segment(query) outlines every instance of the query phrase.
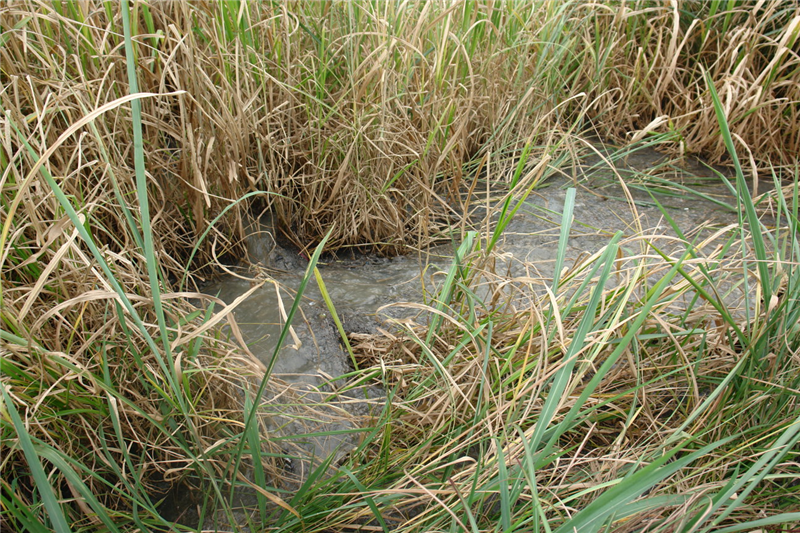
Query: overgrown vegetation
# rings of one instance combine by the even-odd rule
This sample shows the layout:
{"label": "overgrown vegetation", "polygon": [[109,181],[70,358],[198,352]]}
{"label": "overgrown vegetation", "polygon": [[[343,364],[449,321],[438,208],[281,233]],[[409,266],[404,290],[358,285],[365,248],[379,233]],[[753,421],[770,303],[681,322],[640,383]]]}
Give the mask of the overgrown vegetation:
{"label": "overgrown vegetation", "polygon": [[[199,488],[199,520],[223,516],[229,530],[243,525],[233,510],[235,487],[257,487],[250,528],[283,530],[524,531],[732,531],[788,527],[799,522],[800,262],[797,171],[800,152],[800,9],[791,3],[584,2],[317,2],[279,3],[77,2],[10,2],[0,6],[0,142],[0,221],[2,393],[0,528],[25,531],[186,530],[191,527],[166,519],[160,502],[169,490],[184,483]],[[363,429],[367,436],[342,466],[323,465],[293,494],[279,491],[281,472],[259,413],[270,370],[249,357],[227,307],[196,289],[220,264],[243,258],[244,227],[265,208],[274,211],[283,234],[311,257],[304,284],[322,252],[354,248],[389,255],[454,234],[462,241],[452,268],[426,306],[431,316],[386,335],[351,337],[358,366],[353,382],[378,378],[391,402]],[[702,243],[685,236],[678,249],[645,232],[615,236],[604,249],[571,265],[565,259],[574,196],[567,195],[554,279],[505,276],[496,270],[496,244],[518,205],[546,177],[580,160],[584,137],[595,134],[627,143],[650,139],[674,154],[696,154],[733,167],[740,222]],[[501,199],[491,231],[467,231],[479,189]],[[775,185],[768,219],[751,196],[759,181]]]}

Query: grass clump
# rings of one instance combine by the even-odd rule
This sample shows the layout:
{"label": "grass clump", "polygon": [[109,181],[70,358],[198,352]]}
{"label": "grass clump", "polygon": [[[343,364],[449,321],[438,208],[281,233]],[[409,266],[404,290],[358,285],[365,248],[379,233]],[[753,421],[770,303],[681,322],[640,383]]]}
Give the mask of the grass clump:
{"label": "grass clump", "polygon": [[[661,144],[718,160],[727,152],[717,132],[702,69],[707,69],[725,100],[733,133],[751,147],[753,162],[790,166],[797,163],[796,72],[797,15],[786,3],[770,2],[756,6],[708,7],[627,2],[616,11],[581,2],[494,4],[466,1],[449,6],[413,2],[408,5],[328,2],[234,5],[154,3],[133,5],[131,23],[137,89],[159,95],[142,101],[143,135],[154,203],[162,209],[153,219],[156,236],[174,235],[163,242],[165,268],[179,271],[199,236],[225,207],[249,191],[265,191],[260,207],[273,207],[285,235],[303,249],[317,244],[332,226],[329,250],[355,246],[390,253],[439,235],[459,212],[458,190],[467,178],[464,165],[490,154],[501,159],[516,158],[528,143],[538,156],[553,136],[588,127],[607,137],[635,140],[654,134],[670,134],[673,140]],[[27,3],[21,2],[3,8],[3,106],[33,142],[48,145],[76,118],[131,91],[124,63],[120,13],[106,3]],[[130,191],[132,128],[113,127],[130,119],[119,109],[65,151],[81,151],[85,187],[109,187],[112,175],[124,199]],[[201,248],[193,268],[201,268],[218,258],[242,257],[241,238],[253,199],[229,211]],[[65,176],[76,172],[77,159],[62,156]],[[38,133],[27,129],[40,120]]]}
{"label": "grass clump", "polygon": [[[472,531],[548,530],[557,531],[735,531],[799,521],[797,452],[800,441],[797,305],[797,186],[792,199],[783,204],[787,223],[781,231],[767,233],[759,222],[755,233],[739,228],[724,230],[701,242],[683,241],[681,248],[666,254],[664,236],[641,234],[623,240],[618,233],[605,249],[572,265],[553,281],[536,275],[536,265],[523,265],[529,274],[512,276],[495,273],[490,254],[471,244],[455,262],[422,321],[403,327],[404,334],[357,337],[356,349],[364,365],[382,369],[384,384],[393,394],[392,415],[371,463],[383,461],[386,470],[363,470],[365,478],[378,478],[386,488],[367,493],[387,506],[380,513],[396,517],[401,531],[459,530]],[[781,294],[765,307],[754,290],[728,292],[724,287],[741,286],[759,276],[751,250],[763,232],[781,242],[774,250],[767,280]],[[572,197],[568,197],[563,224],[569,224]],[[560,257],[568,243],[562,237]],[[389,480],[382,472],[398,472]],[[361,516],[371,515],[364,503]]]}
{"label": "grass clump", "polygon": [[596,16],[597,29],[586,41],[598,73],[592,79],[596,97],[592,120],[602,134],[630,142],[655,134],[673,134],[673,139],[664,146],[677,154],[699,154],[713,163],[730,161],[725,141],[718,128],[711,92],[703,74],[707,72],[721,98],[732,134],[748,166],[796,166],[800,145],[797,111],[798,91],[796,83],[800,58],[796,52],[800,28],[797,7],[791,3],[769,1],[758,3],[712,2],[680,2],[670,3],[630,2]]}

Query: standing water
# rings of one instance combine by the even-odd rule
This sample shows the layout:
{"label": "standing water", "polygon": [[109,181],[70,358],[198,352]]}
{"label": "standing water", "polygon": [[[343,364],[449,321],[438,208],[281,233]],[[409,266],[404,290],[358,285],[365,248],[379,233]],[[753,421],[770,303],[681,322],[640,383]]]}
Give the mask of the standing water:
{"label": "standing water", "polygon": [[[309,468],[334,453],[334,463],[360,442],[359,418],[380,412],[382,392],[375,388],[354,388],[331,398],[330,393],[340,391],[353,367],[318,287],[312,278],[289,337],[277,353],[272,378],[286,388],[269,398],[271,433],[292,459],[286,463],[301,482]],[[619,175],[626,172],[625,183],[632,184],[631,173],[649,173],[664,157],[653,151],[641,150],[627,157],[623,167],[615,170],[596,164],[580,169],[580,181],[564,178],[550,178],[527,199],[507,228],[496,249],[507,263],[502,269],[512,276],[521,274],[551,277],[557,250],[562,211],[568,187],[577,185],[574,219],[566,256],[567,267],[582,254],[598,252],[618,230],[626,236],[638,234],[641,227],[660,246],[663,240],[676,234],[651,196],[641,190],[630,189],[639,218],[633,216],[625,191],[618,185]],[[399,318],[415,310],[389,306],[401,302],[422,302],[422,283],[429,292],[437,279],[435,272],[447,269],[454,246],[440,246],[427,255],[414,254],[387,259],[364,257],[352,260],[321,262],[318,268],[346,332],[373,333],[385,317]],[[283,323],[308,264],[300,255],[278,245],[267,222],[251,234],[249,241],[248,273],[267,272],[273,278],[240,303],[235,311],[236,320],[252,354],[268,367]],[[711,177],[712,171],[695,164],[689,173],[672,167],[670,179],[673,183],[690,182],[713,202],[685,194],[659,194],[655,196],[684,235],[694,237],[717,226],[736,222],[736,213],[720,205],[736,205],[715,177],[713,187],[697,185],[698,176]],[[229,276],[204,289],[229,304],[252,288],[252,280]]]}

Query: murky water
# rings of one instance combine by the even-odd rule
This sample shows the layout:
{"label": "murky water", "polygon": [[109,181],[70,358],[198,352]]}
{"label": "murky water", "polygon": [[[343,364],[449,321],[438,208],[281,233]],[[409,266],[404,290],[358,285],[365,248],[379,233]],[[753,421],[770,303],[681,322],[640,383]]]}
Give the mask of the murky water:
{"label": "murky water", "polygon": [[[351,365],[315,280],[311,280],[301,306],[302,314],[294,322],[294,333],[278,352],[273,375],[286,382],[295,393],[292,402],[275,402],[272,432],[290,444],[298,480],[319,459],[335,452],[342,456],[358,442],[354,418],[381,406],[381,391],[356,389],[340,401],[326,401],[324,394],[336,388],[335,378],[352,371]],[[421,301],[423,271],[427,288],[431,286],[433,273],[448,266],[453,246],[442,246],[429,256],[411,255],[389,259],[360,258],[319,264],[322,277],[346,331],[373,332],[379,323],[378,309],[394,302]],[[629,236],[638,233],[640,226],[668,249],[667,237],[675,234],[650,196],[640,190],[631,189],[639,216],[637,225],[616,173],[603,166],[582,168],[580,178],[590,178],[577,184],[574,221],[567,251],[567,266],[585,252],[593,253],[605,246],[617,230]],[[249,240],[250,275],[268,270],[278,284],[267,283],[239,305],[234,314],[251,351],[267,366],[271,360],[283,321],[282,309],[289,310],[307,264],[304,258],[275,244],[266,221]],[[544,187],[533,192],[505,231],[497,247],[507,263],[501,266],[512,276],[535,270],[538,276],[552,277],[567,186],[575,186],[572,178],[550,178]],[[711,231],[710,227],[736,223],[736,213],[722,208],[718,203],[735,204],[715,177],[711,186],[699,184],[703,193],[715,197],[717,204],[678,193],[657,195],[678,227],[689,235]],[[252,287],[250,281],[229,277],[205,288],[229,304]],[[663,156],[647,149],[627,157],[616,171],[629,174],[626,181],[633,183],[629,172],[657,167]],[[697,176],[711,176],[712,172],[695,164],[688,173],[676,168],[667,172],[669,179],[698,186]],[[316,419],[301,416],[285,404],[303,404],[315,405]],[[384,311],[397,317],[413,312],[401,309]],[[636,245],[623,242],[623,247]]]}

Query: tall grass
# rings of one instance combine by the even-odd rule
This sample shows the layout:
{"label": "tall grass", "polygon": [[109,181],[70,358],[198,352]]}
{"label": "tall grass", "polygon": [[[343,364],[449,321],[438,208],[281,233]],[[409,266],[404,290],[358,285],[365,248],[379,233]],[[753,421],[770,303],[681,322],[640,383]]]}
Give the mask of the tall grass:
{"label": "tall grass", "polygon": [[713,163],[730,161],[728,148],[718,129],[713,103],[703,72],[708,72],[721,99],[735,144],[748,152],[741,155],[748,166],[796,165],[800,146],[796,101],[800,95],[796,82],[800,58],[796,52],[800,28],[800,9],[793,3],[767,1],[758,3],[712,2],[626,3],[595,19],[596,29],[591,36],[591,66],[599,75],[590,75],[597,98],[591,112],[593,122],[602,134],[630,141],[661,133],[671,133],[677,137],[667,145],[676,154],[700,154]]}
{"label": "tall grass", "polygon": [[[368,471],[384,488],[375,488],[367,495],[386,504],[384,516],[395,511],[401,530],[534,531],[739,531],[800,521],[800,502],[797,498],[797,446],[800,441],[798,349],[796,276],[798,185],[791,200],[782,202],[780,231],[769,231],[758,219],[699,243],[686,241],[676,255],[664,253],[660,235],[635,235],[622,242],[618,233],[603,250],[574,265],[551,283],[535,276],[511,278],[494,272],[484,250],[459,254],[429,308],[430,319],[403,328],[405,335],[357,336],[356,353],[383,369],[384,385],[394,392],[393,419],[384,430],[392,438],[378,440],[386,470]],[[770,306],[749,299],[765,292],[744,290],[734,303],[723,288],[745,280],[782,288]],[[777,244],[763,269],[751,250],[765,235]],[[566,248],[572,199],[567,195],[558,257]],[[711,256],[701,253],[713,241],[718,246]],[[742,194],[743,207],[752,212],[752,202]],[[355,498],[366,514],[365,496]],[[622,251],[644,246],[635,256]],[[623,281],[610,288],[611,276]]]}
{"label": "tall grass", "polygon": [[[501,159],[515,158],[527,144],[538,149],[575,128],[591,127],[604,136],[640,138],[670,131],[678,138],[670,145],[717,160],[725,154],[700,69],[707,68],[727,104],[732,130],[751,150],[754,160],[792,166],[799,152],[796,106],[798,12],[788,4],[773,2],[724,10],[687,4],[630,3],[613,10],[579,2],[548,4],[533,2],[490,5],[465,0],[448,7],[434,4],[307,3],[293,4],[137,4],[131,20],[138,89],[162,96],[141,102],[147,169],[156,181],[153,204],[162,208],[153,219],[156,236],[179,232],[159,245],[165,247],[164,268],[181,272],[189,248],[226,203],[253,189],[277,194],[259,201],[273,205],[285,234],[302,248],[318,243],[336,221],[328,247],[365,246],[389,253],[441,233],[454,210],[466,163],[491,152]],[[36,116],[50,141],[80,116],[129,92],[130,77],[123,68],[120,12],[103,3],[56,2],[36,4],[14,3],[3,7],[3,105],[29,137]],[[116,182],[124,199],[131,189],[133,128],[109,128],[109,124],[130,119],[118,111],[81,139],[82,173],[101,188]],[[242,256],[240,241],[248,201],[217,226],[218,246],[204,244],[194,269],[226,256]],[[68,176],[80,161],[62,157]]]}
{"label": "tall grass", "polygon": [[[0,186],[0,332],[2,405],[0,528],[27,531],[184,531],[208,520],[233,530],[243,519],[234,509],[241,488],[255,490],[255,505],[245,515],[254,527],[312,531],[366,528],[413,530],[737,530],[797,521],[798,365],[798,228],[798,8],[770,0],[754,5],[633,2],[614,7],[579,2],[439,3],[321,2],[281,3],[66,2],[11,2],[0,5]],[[350,247],[390,254],[463,231],[456,259],[427,308],[430,318],[385,336],[351,337],[355,384],[380,376],[388,400],[349,459],[337,467],[326,457],[292,494],[282,492],[278,445],[263,434],[264,398],[271,369],[250,358],[228,307],[194,290],[221,264],[243,257],[244,227],[265,208],[275,212],[281,232],[311,257],[304,285],[321,253]],[[580,156],[579,135],[588,132],[629,140],[664,139],[663,147],[733,163],[742,219],[711,257],[687,238],[682,252],[669,251],[651,235],[616,236],[605,249],[571,266],[565,262],[573,196],[565,204],[555,279],[506,278],[493,271],[503,230],[535,186]],[[761,174],[772,168],[774,225],[761,222],[744,176]],[[178,489],[202,496],[189,518],[168,517],[162,498]],[[470,231],[472,207],[501,198],[485,232]],[[730,285],[741,288],[742,302],[725,297]],[[628,257],[622,244],[636,244],[642,253]]]}

